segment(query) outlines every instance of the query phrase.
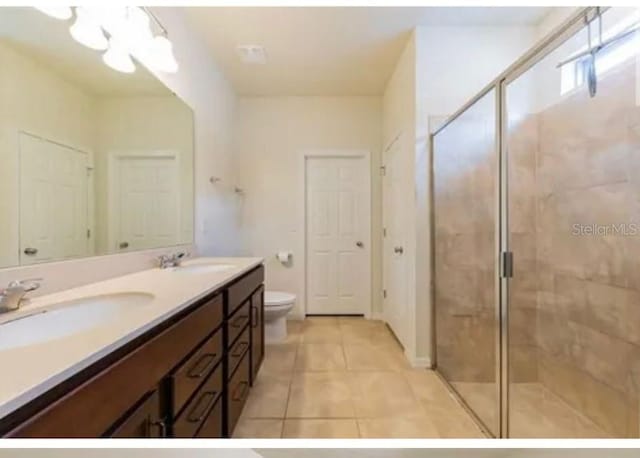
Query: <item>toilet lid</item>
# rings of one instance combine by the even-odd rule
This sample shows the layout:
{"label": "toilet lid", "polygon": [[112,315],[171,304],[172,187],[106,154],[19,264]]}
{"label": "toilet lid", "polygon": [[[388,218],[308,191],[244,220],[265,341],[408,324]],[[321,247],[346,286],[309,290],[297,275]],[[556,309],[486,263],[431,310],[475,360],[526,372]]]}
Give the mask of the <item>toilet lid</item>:
{"label": "toilet lid", "polygon": [[265,291],[265,306],[275,306],[291,304],[295,301],[295,295],[290,293],[277,291]]}

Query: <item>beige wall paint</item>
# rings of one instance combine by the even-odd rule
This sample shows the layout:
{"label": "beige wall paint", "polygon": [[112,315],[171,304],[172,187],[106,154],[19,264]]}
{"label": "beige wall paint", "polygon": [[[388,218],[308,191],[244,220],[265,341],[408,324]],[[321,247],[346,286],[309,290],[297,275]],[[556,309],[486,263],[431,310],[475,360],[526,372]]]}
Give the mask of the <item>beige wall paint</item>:
{"label": "beige wall paint", "polygon": [[19,210],[17,197],[19,193],[19,132],[22,131],[86,151],[91,152],[94,146],[95,100],[87,93],[66,81],[36,61],[15,49],[3,40],[0,45],[0,137],[0,212],[3,216],[0,226],[0,266],[16,266],[19,262]]}
{"label": "beige wall paint", "polygon": [[103,253],[116,248],[108,246],[108,197],[109,189],[107,177],[110,155],[114,153],[163,151],[167,150],[179,153],[181,193],[180,207],[182,220],[179,244],[188,244],[193,242],[193,204],[194,200],[193,165],[193,125],[192,112],[187,105],[176,97],[170,96],[117,97],[99,98],[96,104],[96,132],[94,161],[95,165],[96,209],[96,253]]}
{"label": "beige wall paint", "polygon": [[[248,97],[239,99],[236,131],[236,139],[238,182],[245,192],[241,205],[242,211],[243,240],[247,253],[266,258],[267,288],[292,292],[299,297],[294,314],[301,316],[304,312],[302,296],[304,281],[304,266],[302,262],[304,249],[303,238],[299,225],[303,213],[300,197],[304,190],[300,188],[301,156],[306,150],[321,149],[367,149],[371,155],[372,194],[372,294],[374,311],[380,311],[381,271],[380,249],[381,231],[380,153],[382,104],[380,97]],[[279,250],[291,250],[294,255],[293,267],[285,267],[274,258]]]}

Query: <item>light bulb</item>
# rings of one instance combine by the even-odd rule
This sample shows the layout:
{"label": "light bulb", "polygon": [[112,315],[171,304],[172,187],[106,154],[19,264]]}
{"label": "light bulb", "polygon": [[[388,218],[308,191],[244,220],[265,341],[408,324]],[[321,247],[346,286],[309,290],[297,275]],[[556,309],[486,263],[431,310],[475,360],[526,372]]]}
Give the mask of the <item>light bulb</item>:
{"label": "light bulb", "polygon": [[170,40],[165,35],[159,35],[154,38],[151,44],[148,55],[149,59],[149,65],[154,69],[169,73],[174,73],[178,71],[179,66],[173,52],[173,46]]}
{"label": "light bulb", "polygon": [[71,18],[73,14],[71,7],[67,6],[34,6],[34,8],[47,15],[54,18],[62,20],[67,20]]}
{"label": "light bulb", "polygon": [[76,20],[70,28],[70,32],[73,38],[80,43],[92,49],[99,50],[105,50],[108,46],[108,42],[98,21],[86,10],[82,7],[76,7]]}
{"label": "light bulb", "polygon": [[109,48],[103,55],[103,60],[106,65],[117,71],[125,73],[133,73],[136,68],[134,63],[125,46],[118,41],[111,38],[109,41]]}
{"label": "light bulb", "polygon": [[148,46],[153,38],[153,34],[151,30],[150,17],[142,8],[135,6],[133,7],[128,7],[127,14],[127,29],[128,37],[133,45],[134,42],[137,46]]}

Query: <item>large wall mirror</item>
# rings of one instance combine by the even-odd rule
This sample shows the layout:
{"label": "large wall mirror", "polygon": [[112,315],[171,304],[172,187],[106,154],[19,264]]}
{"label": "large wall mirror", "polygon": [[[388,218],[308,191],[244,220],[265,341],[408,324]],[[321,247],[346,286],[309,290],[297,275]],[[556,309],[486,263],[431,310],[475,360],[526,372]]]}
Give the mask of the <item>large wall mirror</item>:
{"label": "large wall mirror", "polygon": [[76,42],[69,33],[70,22],[53,19],[32,8],[5,8],[0,12],[0,268],[193,243],[193,115],[191,109],[139,63],[133,73],[119,73],[103,63],[101,52],[90,49]]}

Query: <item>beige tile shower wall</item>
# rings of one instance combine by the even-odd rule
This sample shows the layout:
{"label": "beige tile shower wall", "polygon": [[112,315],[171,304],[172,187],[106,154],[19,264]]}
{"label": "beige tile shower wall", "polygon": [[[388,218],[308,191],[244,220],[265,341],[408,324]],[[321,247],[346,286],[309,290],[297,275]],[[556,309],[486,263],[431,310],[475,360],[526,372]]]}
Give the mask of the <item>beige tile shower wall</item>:
{"label": "beige tile shower wall", "polygon": [[[526,121],[526,132],[537,123],[537,145],[532,135],[527,148],[536,148],[536,235],[535,244],[537,268],[537,342],[539,378],[543,384],[610,434],[621,437],[639,437],[638,396],[640,385],[640,234],[575,235],[575,224],[609,226],[640,223],[640,108],[634,104],[635,66],[630,64],[600,79],[597,97],[589,98],[584,88]],[[524,295],[516,300],[514,306],[530,302],[531,284],[519,289]],[[531,253],[529,246],[520,251]],[[527,254],[525,264],[532,261]]]}
{"label": "beige tile shower wall", "polygon": [[438,368],[453,382],[495,383],[495,348],[496,328],[494,279],[495,255],[495,166],[493,117],[478,115],[477,106],[470,112],[457,119],[438,135],[435,145],[436,155],[434,159],[435,187],[435,277]]}
{"label": "beige tile shower wall", "polygon": [[516,253],[517,261],[514,266],[514,275],[510,289],[509,318],[509,342],[510,358],[509,375],[511,383],[538,382],[537,348],[536,343],[537,329],[536,246],[536,183],[535,152],[538,148],[538,129],[537,118],[530,116],[515,119],[511,116],[508,132],[509,158],[509,213],[511,250]]}

